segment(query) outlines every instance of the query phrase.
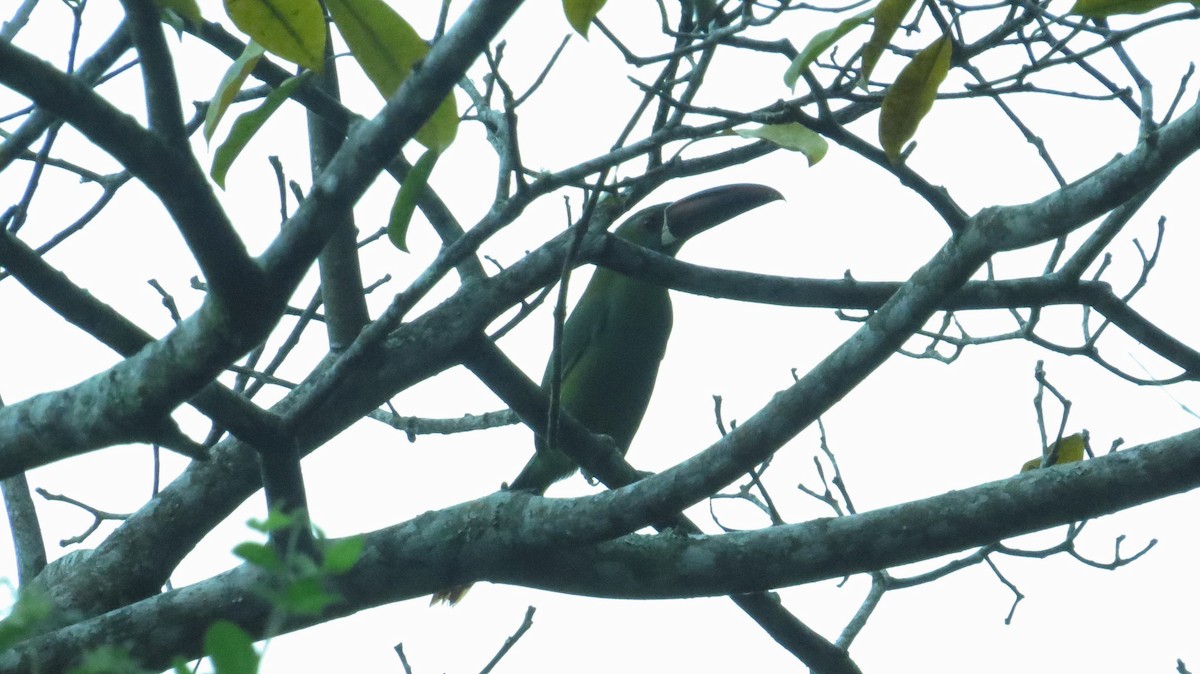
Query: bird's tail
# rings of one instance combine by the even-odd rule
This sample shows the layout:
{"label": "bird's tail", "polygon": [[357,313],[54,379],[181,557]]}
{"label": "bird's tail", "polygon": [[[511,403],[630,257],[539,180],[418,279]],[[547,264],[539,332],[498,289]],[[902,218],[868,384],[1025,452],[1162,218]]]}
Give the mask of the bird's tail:
{"label": "bird's tail", "polygon": [[[511,491],[530,491],[542,495],[550,484],[568,475],[575,470],[575,466],[561,454],[554,453],[563,458],[562,462],[546,458],[544,451],[540,450],[530,460],[518,476],[506,488]],[[472,586],[472,584],[451,587],[431,595],[430,606],[441,604],[451,607],[455,606],[463,599]]]}
{"label": "bird's tail", "polygon": [[453,607],[461,601],[469,591],[473,585],[469,584],[450,588],[434,593],[431,597],[429,606],[433,606],[439,604],[444,604],[449,607]]}

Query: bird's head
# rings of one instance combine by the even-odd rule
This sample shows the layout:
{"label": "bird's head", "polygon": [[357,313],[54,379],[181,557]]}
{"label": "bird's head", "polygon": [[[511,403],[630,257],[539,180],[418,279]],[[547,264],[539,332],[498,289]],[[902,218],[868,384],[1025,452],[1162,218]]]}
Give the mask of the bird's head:
{"label": "bird's head", "polygon": [[698,234],[748,211],[783,197],[778,191],[768,186],[756,184],[732,184],[708,189],[670,203],[654,205],[637,212],[616,229],[616,235],[638,245],[668,255],[675,255],[685,241]]}

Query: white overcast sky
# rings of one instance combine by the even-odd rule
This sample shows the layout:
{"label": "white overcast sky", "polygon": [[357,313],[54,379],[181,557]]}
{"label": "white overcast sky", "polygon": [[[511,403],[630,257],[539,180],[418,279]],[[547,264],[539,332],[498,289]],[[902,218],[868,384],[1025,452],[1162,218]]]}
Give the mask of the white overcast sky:
{"label": "white overcast sky", "polygon": [[[1194,493],[1088,523],[1079,548],[1097,560],[1111,559],[1115,537],[1125,535],[1128,554],[1156,538],[1159,544],[1147,557],[1115,573],[1089,568],[1064,556],[1040,561],[998,558],[1001,571],[1027,596],[1005,626],[1013,596],[983,565],[886,598],[850,651],[865,672],[1173,671],[1176,657],[1199,667]],[[1074,403],[1070,429],[1088,428],[1099,453],[1120,437],[1130,445],[1191,429],[1197,422],[1160,388],[1124,384],[1096,365],[1012,343],[969,349],[954,365],[894,358],[824,418],[829,439],[860,512],[1006,477],[1039,452],[1033,406],[1035,361],[1044,358],[1049,377]],[[534,627],[507,657],[497,672],[720,671],[799,671],[799,665],[724,598],[636,603],[573,597],[481,583],[457,609],[429,608],[421,597],[272,641],[264,671],[400,671],[391,644],[401,641],[417,674],[477,672],[520,621],[527,605],[538,606]],[[770,183],[788,197],[691,241],[680,257],[694,263],[794,276],[900,281],[931,256],[947,235],[933,213],[885,172],[835,145],[824,162],[810,169],[799,155],[780,153],[741,168],[666,185],[656,197],[663,201],[723,182]],[[724,396],[726,420],[744,418],[791,381],[791,368],[806,371],[856,328],[825,310],[783,309],[676,295],[676,325],[651,408],[629,456],[639,469],[662,470],[715,440],[711,395]],[[332,537],[367,531],[489,492],[514,475],[532,451],[531,434],[521,427],[408,443],[401,433],[364,421],[305,461],[314,518]],[[76,281],[158,335],[171,325],[146,279],[158,278],[188,313],[202,298],[187,285],[194,272],[172,225],[140,186],[132,185],[99,220],[48,257]],[[1036,199],[1054,186],[1031,149],[986,103],[939,104],[926,120],[910,164],[947,188],[967,209]],[[596,34],[589,43],[574,37],[542,92],[521,111],[526,164],[551,170],[574,164],[611,144],[633,94],[617,52]],[[1111,247],[1114,265],[1105,278],[1124,290],[1139,271],[1133,237],[1151,247],[1159,215],[1167,218],[1166,248],[1135,308],[1191,345],[1200,344],[1200,328],[1191,311],[1197,280],[1196,161],[1179,171]],[[111,353],[40,306],[11,280],[0,284],[0,395],[9,403],[81,380],[115,361]],[[278,229],[278,204],[266,154],[280,155],[291,177],[308,184],[300,107],[290,104],[233,168],[224,197],[252,250],[261,250]],[[1073,180],[1134,145],[1137,125],[1124,109],[1032,98],[1017,101]],[[31,483],[111,511],[135,510],[150,489],[147,448],[111,449],[31,472]],[[434,172],[433,183],[465,224],[484,212],[494,187],[492,156],[476,124],[464,124],[457,143]],[[568,30],[555,3],[529,2],[506,29],[505,71],[521,92]],[[786,96],[782,58],[719,58],[710,75],[712,103],[747,110]],[[787,606],[831,639],[841,630],[868,589],[864,576],[780,590]],[[396,397],[402,414],[446,416],[497,409],[497,401],[459,368]],[[793,490],[796,481],[817,486],[811,458],[820,451],[814,428],[782,450],[773,468],[774,494],[790,522],[832,514]],[[1195,24],[1136,40],[1129,49],[1156,82],[1160,114],[1195,50]],[[229,548],[251,536],[243,522],[263,512],[257,495],[206,540],[178,570],[177,586],[203,579],[236,563]],[[435,254],[437,241],[419,218],[410,237],[411,256],[375,245],[364,260],[367,283],[389,273],[396,279],[373,297],[375,311]],[[542,200],[483,250],[506,265],[563,226],[562,201],[556,197]],[[187,101],[209,97],[227,62],[187,36],[173,43]],[[43,2],[17,44],[59,64],[68,13],[59,3]],[[501,343],[530,374],[539,375],[549,344],[549,311],[542,310]],[[76,216],[84,197],[51,200],[44,191],[24,235],[35,245]],[[656,10],[611,3],[601,17],[620,34],[651,49],[637,31],[658,28]],[[87,517],[67,505],[39,503],[52,558],[63,552],[53,544],[86,527]],[[1112,336],[1106,355],[1132,372],[1169,376],[1175,372],[1122,336]],[[360,231],[370,232],[382,225],[395,185],[384,178],[356,209]],[[345,62],[342,83],[351,108],[372,115],[382,100]],[[101,90],[140,116],[140,79],[133,70]],[[998,258],[1000,277],[1038,273],[1044,263],[1045,249]],[[114,9],[97,2],[87,12],[83,55],[106,36]],[[1047,310],[1044,335],[1077,339],[1078,309]],[[1000,312],[961,315],[972,335],[1011,329],[1011,319]],[[397,3],[421,34],[430,36],[438,3]],[[774,34],[801,44],[825,25],[809,25],[809,14]],[[766,522],[749,510],[722,502],[726,520],[749,528]],[[25,183],[19,170],[0,176],[3,203],[13,203]],[[1184,404],[1200,405],[1200,388],[1190,384],[1169,389]],[[551,495],[582,493],[591,488],[577,476],[551,489]],[[16,577],[11,547],[0,543],[0,575]],[[1056,530],[1009,542],[1033,547],[1058,541]],[[63,195],[77,194],[78,185],[54,172]],[[218,2],[201,2],[208,19],[223,17]],[[307,346],[315,358],[325,336],[313,330]],[[873,138],[874,114],[854,128]],[[0,91],[4,112],[18,105],[9,92]],[[171,476],[184,465],[172,455],[166,463]],[[934,567],[924,564],[895,571],[899,576]],[[69,130],[59,147],[78,147]],[[116,168],[102,156],[92,166]]]}

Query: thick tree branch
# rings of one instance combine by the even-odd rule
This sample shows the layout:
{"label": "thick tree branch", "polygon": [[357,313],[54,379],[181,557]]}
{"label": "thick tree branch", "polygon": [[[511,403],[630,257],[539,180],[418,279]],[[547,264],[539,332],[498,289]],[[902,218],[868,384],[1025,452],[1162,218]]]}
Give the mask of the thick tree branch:
{"label": "thick tree branch", "polygon": [[[18,239],[7,234],[0,234],[0,263],[33,295],[67,321],[89,334],[122,356],[132,357],[155,338],[102,301],[76,285],[64,274],[56,270]],[[219,425],[247,442],[273,444],[279,442],[278,420],[248,400],[213,381],[188,402]]]}
{"label": "thick tree branch", "polygon": [[[722,99],[713,57],[728,47],[779,62],[797,54],[788,40],[767,40],[752,29],[795,14],[787,1],[768,13],[748,2],[714,14],[710,1],[658,6],[662,22],[653,81],[624,124],[612,149],[559,171],[536,171],[538,150],[515,132],[521,102],[494,66],[476,103],[486,108],[496,90],[505,96],[500,168],[508,177],[488,213],[467,231],[430,189],[420,203],[445,245],[376,322],[366,322],[361,279],[344,272],[360,253],[345,217],[381,167],[402,178],[410,168],[399,151],[520,3],[515,0],[477,0],[444,38],[444,15],[429,55],[376,119],[365,122],[310,82],[292,98],[319,116],[329,149],[346,139],[297,212],[262,258],[249,260],[188,147],[170,53],[152,0],[122,0],[130,15],[78,77],[67,77],[17,49],[0,44],[0,80],[37,102],[25,123],[0,146],[0,172],[17,157],[37,162],[25,192],[36,192],[41,166],[75,164],[28,148],[49,124],[76,123],[90,142],[133,166],[112,177],[79,173],[107,190],[80,223],[100,212],[129,175],[137,175],[164,201],[212,285],[203,307],[159,341],[76,286],[14,236],[0,232],[0,264],[53,310],[126,356],[126,361],[67,391],[47,393],[0,411],[0,475],[114,442],[149,438],[197,450],[167,416],[185,400],[233,432],[91,550],[50,566],[36,581],[66,611],[58,625],[79,621],[0,655],[0,671],[64,671],[97,645],[122,642],[160,669],[176,654],[198,655],[203,631],[218,618],[233,619],[259,637],[278,633],[279,608],[261,600],[261,577],[245,568],[157,597],[173,570],[204,536],[265,483],[270,502],[298,493],[299,459],[416,383],[463,363],[536,429],[543,429],[548,404],[540,389],[482,337],[499,316],[521,304],[514,323],[528,315],[526,299],[559,281],[563,264],[594,263],[686,292],[785,306],[863,310],[862,328],[799,381],[714,445],[661,474],[642,479],[605,441],[564,418],[562,434],[574,459],[615,489],[573,500],[500,492],[372,533],[360,565],[337,583],[345,604],[285,626],[289,630],[472,580],[492,580],[580,594],[640,598],[730,594],[770,635],[821,673],[855,671],[847,653],[805,627],[765,589],[861,572],[887,580],[886,567],[963,549],[1004,551],[995,539],[1123,508],[1200,485],[1200,430],[1112,456],[853,516],[755,531],[712,537],[681,524],[676,536],[634,536],[642,524],[663,523],[777,451],[918,335],[957,348],[1010,338],[1064,354],[1083,354],[1102,365],[1100,335],[1112,324],[1185,371],[1175,379],[1200,377],[1200,352],[1133,310],[1131,299],[1159,258],[1142,250],[1142,274],[1123,298],[1102,282],[1081,280],[1156,187],[1200,144],[1196,109],[1158,128],[1150,86],[1121,43],[1151,27],[1200,16],[1200,10],[1142,21],[1126,32],[1050,12],[1045,3],[978,6],[926,3],[906,30],[948,32],[956,39],[954,64],[978,75],[975,84],[949,77],[936,114],[950,114],[952,101],[991,97],[1003,107],[1013,94],[1067,96],[1078,102],[1124,104],[1140,117],[1141,143],[1132,153],[1033,203],[966,214],[930,174],[887,162],[873,142],[849,133],[880,110],[889,75],[924,37],[898,34],[876,79],[859,90],[861,55],[843,43],[812,62],[802,97],[748,111],[707,107]],[[799,120],[896,177],[951,225],[947,243],[906,284],[783,278],[699,268],[647,253],[600,231],[618,214],[669,180],[712,172],[776,152],[775,145],[724,138],[737,122]],[[280,331],[279,318],[320,249],[326,286],[331,352],[268,413],[214,382],[244,351]],[[555,192],[611,193],[574,256],[565,237],[521,243],[526,256],[488,278],[479,262],[483,244],[517,221],[526,207]],[[149,131],[91,90],[132,39],[142,62]],[[1042,277],[991,281],[995,254],[1058,239]],[[1063,304],[1083,306],[1082,346],[1060,346],[1047,340],[1038,309]],[[1009,308],[1017,329],[973,338],[953,311]],[[214,23],[188,28],[233,59],[245,46]],[[884,591],[919,579],[880,582],[839,643],[848,644]],[[1071,91],[1032,80],[1080,69],[1094,91]],[[1057,272],[1071,232],[1108,213]],[[266,57],[254,73],[274,86],[291,74]],[[435,306],[429,296],[457,266],[461,284]],[[257,458],[283,458],[284,471],[258,473]],[[314,302],[291,336],[311,335]],[[22,484],[9,481],[5,497],[22,507]],[[1009,116],[1036,148],[1035,126]],[[831,481],[853,511],[839,473]],[[1140,104],[1126,86],[1130,80],[1143,90]],[[296,355],[285,340],[278,363]],[[1108,319],[1093,331],[1093,312]],[[492,244],[508,245],[515,229]]]}
{"label": "thick tree branch", "polygon": [[58,71],[46,62],[6,42],[0,42],[0,81],[77,128],[92,142],[114,157],[160,199],[178,226],[217,298],[247,313],[263,311],[256,301],[262,287],[262,273],[254,264],[212,190],[207,177],[186,145],[174,144],[146,130],[135,120],[96,94],[88,84]]}
{"label": "thick tree branch", "polygon": [[[900,282],[866,282],[849,279],[834,280],[779,277],[747,272],[707,268],[657,254],[614,237],[610,237],[588,260],[630,275],[675,289],[704,296],[791,307],[876,310],[902,287]],[[1175,364],[1191,376],[1200,376],[1200,352],[1186,345],[1136,312],[1104,282],[1075,280],[1063,272],[1038,277],[989,281],[969,281],[938,304],[938,311],[949,311],[1028,308],[1062,305],[1090,306],[1149,349]]]}
{"label": "thick tree branch", "polygon": [[[0,409],[0,434],[0,476],[119,442],[150,441],[195,452],[195,448],[169,424],[167,414],[205,385],[237,357],[264,338],[282,309],[284,302],[322,248],[338,215],[351,207],[403,141],[412,135],[519,3],[478,1],[440,42],[375,120],[363,124],[347,141],[281,235],[262,258],[271,282],[271,293],[252,292],[258,283],[243,284],[238,291],[253,299],[255,311],[229,316],[223,303],[210,301],[163,339],[106,372],[68,390],[38,396]],[[23,75],[0,79],[36,98],[42,93],[57,107],[69,100],[88,104],[104,121],[95,123],[75,112],[75,121],[103,147],[107,133],[120,129],[119,157],[145,169],[149,151],[166,153],[152,159],[156,164],[171,156],[171,150],[74,81],[10,45],[0,44],[0,74],[9,63]],[[38,72],[57,84],[48,90],[35,81]],[[194,159],[183,158],[182,163],[195,167]],[[228,223],[221,214],[216,222]],[[134,150],[124,150],[126,141]]]}
{"label": "thick tree branch", "polygon": [[[338,352],[344,350],[370,320],[365,298],[357,244],[357,230],[352,210],[346,210],[318,259],[321,278],[321,291],[326,317],[326,325],[331,351]],[[307,116],[312,171],[318,175],[327,165],[341,145],[344,133],[311,111]],[[337,65],[332,55],[332,48],[327,42],[326,67],[313,81],[313,85],[335,100],[340,96]]]}
{"label": "thick tree branch", "polygon": [[618,491],[623,494],[594,515],[597,519],[617,527],[613,532],[627,533],[686,508],[727,485],[769,457],[866,378],[923,325],[943,301],[959,289],[993,253],[1041,243],[1065,235],[1163,178],[1200,146],[1200,105],[1195,107],[1161,130],[1157,143],[1141,143],[1132,153],[1111,163],[1086,178],[1027,205],[988,208],[971,218],[962,234],[951,239],[864,323],[863,327],[792,386],[776,395],[769,403],[714,445],[679,465]]}
{"label": "thick tree branch", "polygon": [[[837,647],[785,609],[777,598],[760,592],[734,594],[730,599],[781,645],[818,674],[859,674],[859,669],[843,649]],[[539,434],[546,434],[548,427],[549,400],[543,391],[527,377],[491,341],[481,338],[470,351],[464,364]],[[640,480],[640,475],[621,455],[611,441],[592,434],[562,409],[557,419],[557,446],[612,489]],[[702,530],[684,516],[680,515],[655,526],[661,531],[668,530],[675,535],[700,535]],[[563,526],[589,528],[593,523],[575,520],[569,511],[552,520],[551,531],[545,532],[552,540]],[[465,555],[458,558],[459,563],[471,559]],[[473,560],[484,565],[487,560]]]}
{"label": "thick tree branch", "polygon": [[160,199],[175,222],[209,282],[215,297],[244,315],[261,313],[267,309],[258,301],[262,294],[262,274],[251,258],[212,190],[205,174],[186,145],[172,142],[145,129],[135,120],[96,94],[87,82],[65,75],[49,64],[6,42],[0,42],[0,82],[34,101],[39,106],[62,118],[119,161]]}
{"label": "thick tree branch", "polygon": [[[45,394],[0,410],[0,476],[9,465],[13,470],[104,446],[144,431],[146,415],[165,414],[265,336],[279,311],[266,311],[256,322],[233,324],[208,301],[199,311],[162,339],[105,373],[67,392]],[[339,151],[282,234],[263,258],[278,301],[290,294],[324,244],[338,213],[349,208],[403,141],[411,136],[519,3],[478,0],[432,50],[426,60],[375,119],[359,126]],[[216,523],[261,485],[257,478],[246,476],[246,447],[232,441],[204,467],[196,466],[107,539],[71,582],[58,583],[53,591],[60,604],[94,614],[156,591],[185,553]],[[345,428],[391,394],[385,394],[364,408],[342,401],[315,419],[306,414],[285,419],[285,425],[300,432],[291,446],[303,455]],[[436,346],[433,357],[404,375],[415,383],[452,365],[453,353]],[[74,415],[54,407],[77,392],[88,392],[88,406]],[[276,409],[293,411],[312,387],[301,387]],[[501,297],[484,293],[484,304],[502,312]],[[182,504],[169,497],[168,492],[184,501],[204,501],[203,507],[178,509]],[[184,525],[178,517],[162,517],[164,512],[188,512],[192,518]],[[198,475],[207,475],[208,489],[195,484]],[[4,436],[5,422],[14,424],[14,435]],[[423,337],[444,345],[434,330]],[[114,580],[103,584],[90,582],[98,576]],[[133,401],[124,399],[131,390],[138,394]],[[130,564],[137,564],[143,572],[132,573]],[[64,419],[75,421],[62,429]],[[550,283],[549,273],[539,283]]]}
{"label": "thick tree branch", "polygon": [[[892,352],[958,289],[991,252],[990,228],[973,227],[952,241],[901,292],[897,292],[844,347],[830,356],[797,386],[776,397],[760,414],[749,420],[715,446],[674,469],[629,487],[615,530],[631,531],[657,518],[668,517],[734,479],[774,451],[848,390]],[[467,284],[435,310],[411,322],[390,336],[373,359],[378,366],[357,371],[319,405],[308,406],[298,430],[298,445],[305,453],[396,392],[459,362],[458,350],[512,303],[556,277],[565,243],[564,234],[487,282]],[[204,500],[203,512],[217,516],[257,487],[252,481],[233,479],[222,468],[211,472],[202,495],[176,494],[196,507]],[[1179,146],[1194,147],[1200,140],[1200,134],[1190,129],[1198,123],[1194,110],[1162,130],[1176,143],[1165,155],[1179,162],[1185,154]],[[1108,194],[1089,192],[1094,201],[1081,203],[1078,212],[1058,220],[1059,228],[1042,232],[1051,239],[1094,214],[1120,186],[1112,183]],[[1158,178],[1172,167],[1151,149],[1137,152],[1130,161],[1155,163],[1156,176],[1121,173],[1130,182]],[[174,531],[148,535],[144,540],[189,538],[202,532],[190,526],[191,533]],[[114,551],[134,541],[115,536]],[[585,241],[582,254],[589,255],[599,243]],[[92,588],[77,587],[72,590],[93,594]],[[165,556],[164,567],[174,555]]]}
{"label": "thick tree branch", "polygon": [[304,274],[307,260],[313,259],[328,239],[332,218],[350,208],[407,140],[413,136],[520,4],[520,0],[476,0],[432,49],[374,119],[359,124],[315,182],[312,191],[261,259],[272,284],[278,288],[292,288]]}
{"label": "thick tree branch", "polygon": [[145,86],[147,111],[150,129],[177,148],[185,148],[187,141],[179,90],[172,59],[163,32],[164,28],[160,18],[161,9],[149,0],[122,0],[131,27]]}
{"label": "thick tree branch", "polygon": [[[295,92],[293,98],[345,136],[354,125],[364,121],[362,117],[345,108],[339,101],[325,94],[310,80]],[[435,229],[445,245],[449,245],[463,235],[462,228],[446,204],[431,187],[427,187],[417,204]],[[195,32],[196,36],[219,50],[231,60],[236,59],[245,49],[246,44],[216,23],[204,23],[197,26],[189,24],[187,29]],[[253,75],[262,81],[276,87],[290,77],[291,73],[264,57],[254,69]],[[486,276],[478,259],[473,257],[462,261],[457,269],[465,280],[477,280]],[[399,182],[403,182],[412,166],[401,154],[396,154],[386,170]]]}
{"label": "thick tree branch", "polygon": [[[34,110],[29,116],[16,130],[12,131],[0,146],[0,171],[4,170],[25,151],[59,118],[45,110],[40,108]],[[96,52],[82,64],[73,76],[83,82],[92,85],[102,77],[121,55],[125,53],[131,45],[131,37],[126,23],[122,23]]]}
{"label": "thick tree branch", "polygon": [[[371,533],[361,561],[336,584],[346,602],[320,615],[299,619],[286,626],[291,631],[387,603],[423,596],[463,579],[508,582],[591,596],[653,598],[710,596],[814,582],[908,563],[1075,521],[1097,517],[1195,488],[1200,482],[1200,430],[1190,432],[1085,462],[1022,474],[1007,479],[856,515],[717,536],[632,536],[592,545],[530,546],[525,536],[531,523],[572,511],[572,505],[596,498],[548,499],[502,492]],[[245,565],[214,578],[133,604],[20,644],[0,656],[0,674],[64,670],[84,653],[106,643],[132,643],[146,666],[164,668],[174,654],[197,657],[204,628],[218,618],[231,619],[261,638],[270,608],[255,587],[264,580]],[[463,570],[456,565],[465,539],[477,558],[487,565]],[[469,574],[448,576],[448,568]]]}
{"label": "thick tree branch", "polygon": [[690,537],[685,544],[660,536],[629,536],[592,546],[563,546],[537,552],[538,564],[529,564],[529,558],[513,559],[499,575],[485,575],[485,579],[580,594],[633,598],[713,595],[819,581],[887,568],[989,544],[1009,537],[1109,514],[1200,487],[1200,429],[1084,462],[1029,473],[912,502],[848,516],[707,537]]}

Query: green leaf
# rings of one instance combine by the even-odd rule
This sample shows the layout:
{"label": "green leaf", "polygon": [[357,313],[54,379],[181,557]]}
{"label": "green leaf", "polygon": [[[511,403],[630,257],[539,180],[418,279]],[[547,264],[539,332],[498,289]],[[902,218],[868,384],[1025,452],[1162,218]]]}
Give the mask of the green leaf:
{"label": "green leaf", "polygon": [[128,651],[122,648],[110,645],[103,645],[84,654],[81,662],[78,666],[68,670],[68,674],[150,674],[147,670],[143,669]]}
{"label": "green leaf", "polygon": [[224,0],[226,12],[237,27],[262,45],[271,53],[318,72],[323,69],[326,38],[326,29],[324,16],[318,0]]}
{"label": "green leaf", "polygon": [[322,570],[329,575],[339,575],[345,573],[351,569],[361,557],[365,544],[365,539],[361,536],[353,536],[333,542],[325,548],[322,563]]}
{"label": "green leaf", "polygon": [[879,125],[879,136],[881,145],[892,163],[898,162],[902,148],[914,135],[921,121],[931,109],[939,87],[949,70],[954,42],[947,35],[917,53],[889,88],[882,103]]}
{"label": "green leaf", "polygon": [[842,21],[835,27],[821,32],[813,37],[792,62],[784,75],[784,82],[790,89],[794,90],[796,83],[801,75],[817,58],[831,47],[839,40],[853,30],[867,21],[874,13],[875,9],[869,9]]}
{"label": "green leaf", "polygon": [[593,19],[605,4],[606,0],[563,0],[563,7],[564,13],[570,25],[578,34],[587,39],[589,28]]}
{"label": "green leaf", "polygon": [[1184,2],[1195,7],[1200,7],[1200,0],[1077,0],[1069,12],[1093,18],[1102,18],[1114,15],[1127,14],[1143,14],[1167,5],[1179,2]]}
{"label": "green leaf", "polygon": [[763,126],[753,129],[734,129],[735,133],[743,137],[752,138],[759,138],[773,143],[785,149],[800,152],[808,159],[809,166],[814,165],[824,157],[828,150],[828,142],[817,133],[798,123],[780,124]]}
{"label": "green leaf", "polygon": [[7,617],[0,621],[0,653],[42,631],[51,620],[54,612],[54,604],[40,588],[22,588],[17,601],[11,608]]}
{"label": "green leaf", "polygon": [[406,242],[407,230],[416,206],[426,186],[431,172],[440,154],[431,149],[425,152],[414,165],[401,186],[391,208],[387,230],[389,240],[401,251],[409,253]]}
{"label": "green leaf", "polygon": [[325,589],[322,579],[318,577],[310,577],[298,580],[288,585],[284,595],[281,599],[281,607],[293,614],[304,615],[315,615],[320,613],[332,604],[340,600],[339,596]]}
{"label": "green leaf", "polygon": [[204,639],[204,648],[212,660],[216,674],[254,674],[258,671],[260,658],[254,649],[252,639],[242,628],[231,622],[220,619],[207,629]]}
{"label": "green leaf", "polygon": [[265,51],[263,47],[253,40],[249,40],[246,47],[236,61],[232,63],[225,73],[207,109],[203,133],[206,141],[210,141],[217,126],[243,84],[260,60]]}
{"label": "green leaf", "polygon": [[194,24],[200,24],[203,20],[200,10],[195,0],[155,0],[155,4],[161,9],[170,10]]}
{"label": "green leaf", "polygon": [[246,523],[250,528],[263,533],[271,533],[285,530],[296,525],[297,519],[293,516],[281,511],[276,508],[273,508],[269,511],[266,520],[251,519]]}
{"label": "green leaf", "polygon": [[256,109],[239,116],[232,126],[228,138],[215,150],[210,174],[214,181],[224,190],[227,171],[247,144],[271,116],[303,81],[307,77],[307,73],[286,79],[279,87],[270,93]]}
{"label": "green leaf", "polygon": [[233,554],[252,565],[268,571],[278,571],[283,569],[283,564],[275,550],[271,546],[250,542],[243,542],[233,548]]}
{"label": "green leaf", "polygon": [[882,0],[873,12],[874,22],[874,28],[872,34],[864,48],[862,70],[859,85],[865,86],[881,55],[892,39],[908,12],[916,0]]}
{"label": "green leaf", "polygon": [[[414,65],[428,53],[429,46],[404,19],[382,0],[325,0],[334,21],[350,50],[367,76],[385,98],[391,97],[411,72]],[[415,136],[416,140],[429,149],[441,152],[454,141],[459,120],[453,93],[450,93]]]}

